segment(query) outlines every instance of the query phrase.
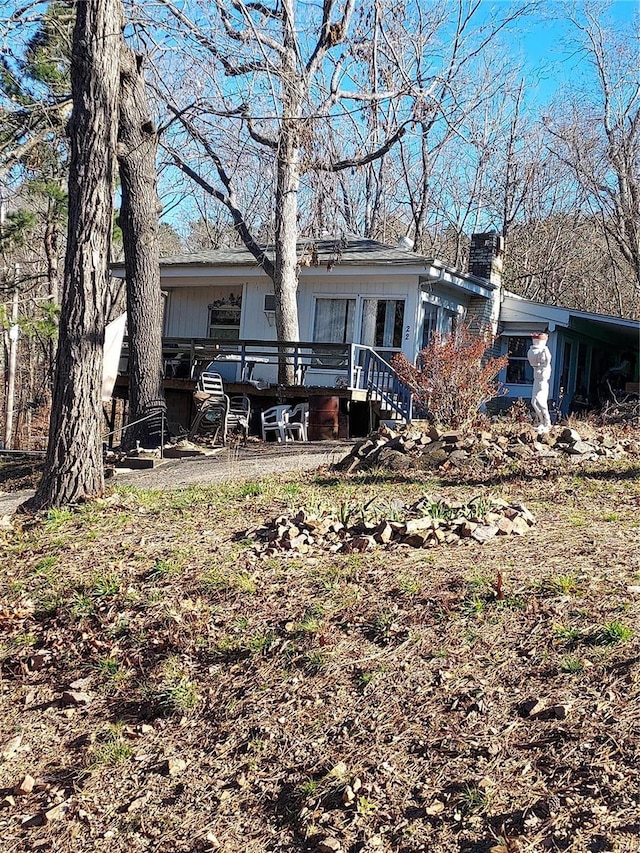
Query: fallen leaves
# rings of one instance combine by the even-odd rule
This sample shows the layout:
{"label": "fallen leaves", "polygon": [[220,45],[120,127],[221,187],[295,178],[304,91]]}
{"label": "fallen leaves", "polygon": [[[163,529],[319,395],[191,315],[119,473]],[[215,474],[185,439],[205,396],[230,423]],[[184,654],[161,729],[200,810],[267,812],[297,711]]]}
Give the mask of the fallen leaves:
{"label": "fallen leaves", "polygon": [[167,760],[166,765],[166,769],[170,777],[175,777],[180,776],[188,766],[188,762],[182,758],[176,757],[172,757]]}
{"label": "fallen leaves", "polygon": [[2,748],[1,753],[2,758],[7,759],[11,759],[20,751],[22,744],[22,735],[20,734],[13,737],[6,742]]}
{"label": "fallen leaves", "polygon": [[14,792],[15,796],[20,796],[29,794],[33,791],[36,781],[30,774],[26,774],[21,782],[15,787]]}
{"label": "fallen leaves", "polygon": [[[132,497],[74,513],[73,548],[48,573],[40,563],[66,532],[32,528],[29,543],[15,540],[16,559],[3,588],[1,606],[17,615],[8,619],[2,670],[4,732],[0,745],[0,833],[14,849],[105,847],[175,853],[309,849],[373,853],[427,844],[432,853],[492,845],[501,853],[545,849],[550,825],[565,848],[588,849],[598,834],[634,844],[623,828],[634,824],[637,771],[632,728],[638,681],[638,635],[605,645],[586,645],[593,628],[619,620],[636,625],[639,603],[632,529],[637,526],[636,484],[632,466],[586,480],[574,474],[546,483],[514,479],[495,489],[503,503],[476,502],[474,514],[465,512],[472,497],[493,498],[486,488],[371,478],[335,483],[329,476],[265,482],[251,492],[211,490]],[[121,584],[88,613],[73,613],[73,598],[115,567]],[[276,517],[284,527],[256,558],[240,531]],[[169,666],[176,677],[164,685],[182,690],[174,714],[154,698]],[[488,546],[474,546],[474,531],[498,527]],[[448,547],[449,523],[461,519],[454,532],[472,546]],[[578,570],[575,590],[548,581]],[[181,709],[192,685],[200,699],[188,713]],[[352,546],[332,552],[321,545],[348,542],[353,528]],[[422,549],[401,540],[408,536],[433,543]],[[583,512],[586,530],[566,521]],[[530,524],[524,506],[534,508],[539,524]],[[173,575],[159,576],[160,564],[174,566]],[[23,605],[27,588],[37,610]],[[146,512],[128,511],[148,500]],[[520,518],[525,536],[513,533]]]}

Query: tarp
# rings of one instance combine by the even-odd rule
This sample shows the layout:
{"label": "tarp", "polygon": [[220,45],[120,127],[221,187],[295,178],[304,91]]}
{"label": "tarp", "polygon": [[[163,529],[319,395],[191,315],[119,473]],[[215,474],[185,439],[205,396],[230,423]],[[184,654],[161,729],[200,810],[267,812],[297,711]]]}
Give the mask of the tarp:
{"label": "tarp", "polygon": [[103,365],[102,394],[102,401],[105,402],[111,399],[116,378],[118,374],[119,364],[127,316],[125,312],[106,326],[105,333]]}

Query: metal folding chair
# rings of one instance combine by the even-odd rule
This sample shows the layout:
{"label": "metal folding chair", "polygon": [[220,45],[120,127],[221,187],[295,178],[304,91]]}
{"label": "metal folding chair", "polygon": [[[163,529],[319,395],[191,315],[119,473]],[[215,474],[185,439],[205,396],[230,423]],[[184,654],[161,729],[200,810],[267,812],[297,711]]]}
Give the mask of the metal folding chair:
{"label": "metal folding chair", "polygon": [[222,377],[218,374],[205,371],[199,377],[194,397],[198,407],[194,420],[188,435],[189,439],[199,433],[214,432],[214,444],[220,432],[222,433],[222,444],[226,444],[228,428],[228,418],[230,407],[230,402],[228,397],[224,392]]}
{"label": "metal folding chair", "polygon": [[234,430],[239,430],[243,433],[244,444],[247,443],[251,413],[250,399],[247,395],[229,397],[229,409],[227,415],[227,427],[229,431]]}

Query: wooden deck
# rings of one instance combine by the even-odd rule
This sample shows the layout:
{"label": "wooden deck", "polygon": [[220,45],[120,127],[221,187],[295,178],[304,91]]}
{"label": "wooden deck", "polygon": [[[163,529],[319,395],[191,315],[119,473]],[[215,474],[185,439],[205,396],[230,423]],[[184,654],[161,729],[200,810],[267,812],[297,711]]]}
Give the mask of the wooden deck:
{"label": "wooden deck", "polygon": [[[215,371],[222,375],[226,393],[230,396],[248,395],[257,418],[252,418],[250,429],[255,435],[260,433],[259,412],[274,405],[310,402],[310,412],[317,412],[324,406],[337,409],[335,435],[322,438],[349,438],[368,434],[384,410],[409,421],[411,414],[411,393],[399,380],[394,370],[382,356],[370,348],[359,345],[311,342],[284,342],[248,340],[219,344],[207,339],[171,339],[163,339],[164,390],[169,421],[188,429],[196,413],[193,397],[199,374],[215,361]],[[121,365],[124,369],[116,380],[113,398],[126,401],[128,396],[127,343],[126,337]],[[296,380],[294,384],[284,385],[278,383],[278,366],[285,361]],[[117,410],[112,406],[112,429],[116,428]]]}
{"label": "wooden deck", "polygon": [[[260,435],[259,413],[273,405],[286,404],[295,405],[301,402],[309,402],[312,410],[316,404],[321,407],[327,399],[337,400],[337,420],[335,438],[347,439],[368,434],[376,419],[366,393],[362,389],[330,388],[323,386],[277,386],[266,388],[258,388],[248,382],[224,382],[225,390],[229,396],[246,395],[250,398],[253,415],[250,426],[250,434]],[[163,383],[169,423],[178,424],[187,430],[197,412],[193,397],[197,382],[192,378],[165,378]],[[128,375],[119,375],[113,393],[114,401],[109,419],[112,430],[124,424],[126,401],[128,397]],[[125,401],[119,408],[116,401]]]}

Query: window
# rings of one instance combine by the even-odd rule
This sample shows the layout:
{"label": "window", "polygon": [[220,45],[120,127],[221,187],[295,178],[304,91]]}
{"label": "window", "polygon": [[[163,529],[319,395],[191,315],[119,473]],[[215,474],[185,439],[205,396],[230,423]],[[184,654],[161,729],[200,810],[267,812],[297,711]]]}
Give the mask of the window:
{"label": "window", "polygon": [[422,338],[422,345],[421,349],[424,349],[429,343],[433,334],[437,329],[438,306],[428,303],[424,307],[424,312]]}
{"label": "window", "polygon": [[317,298],[315,305],[314,332],[314,341],[329,343],[352,343],[354,337],[355,299],[337,298]]}
{"label": "window", "polygon": [[578,344],[576,372],[575,395],[580,397],[586,401],[588,397],[589,377],[589,369],[588,348],[586,344],[582,342]]}
{"label": "window", "polygon": [[370,298],[365,298],[363,301],[360,343],[377,349],[385,349],[400,350],[402,343],[402,337],[404,321],[404,300],[394,300]]}
{"label": "window", "polygon": [[509,359],[506,372],[506,382],[513,384],[533,384],[533,369],[528,362],[527,355],[528,350],[532,344],[532,339],[528,337],[511,336],[506,338],[506,346]]}
{"label": "window", "polygon": [[422,350],[428,345],[434,332],[437,332],[444,337],[455,334],[458,320],[458,312],[450,308],[443,307],[427,301],[424,306],[422,337]]}
{"label": "window", "polygon": [[[314,335],[313,340],[322,343],[352,343],[354,339],[355,315],[356,300],[344,298],[317,298],[315,304],[314,327]],[[334,351],[324,353],[321,348],[314,348],[314,354],[313,365],[338,368],[347,365],[347,352],[342,356]]]}
{"label": "window", "polygon": [[448,336],[455,335],[457,326],[458,316],[457,312],[446,309],[442,309],[442,315],[440,325],[442,335],[448,337]]}
{"label": "window", "polygon": [[208,337],[215,341],[223,342],[239,340],[242,296],[241,294],[235,295],[231,293],[209,304]]}
{"label": "window", "polygon": [[570,370],[571,360],[571,344],[569,341],[565,341],[563,345],[563,358],[560,385],[560,390],[562,394],[566,393],[569,387]]}

